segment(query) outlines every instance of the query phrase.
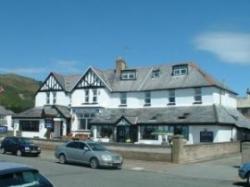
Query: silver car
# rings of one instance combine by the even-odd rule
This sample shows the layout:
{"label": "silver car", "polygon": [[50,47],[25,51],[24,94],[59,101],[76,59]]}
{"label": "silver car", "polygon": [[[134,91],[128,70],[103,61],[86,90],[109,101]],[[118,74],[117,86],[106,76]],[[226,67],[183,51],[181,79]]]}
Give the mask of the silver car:
{"label": "silver car", "polygon": [[58,161],[63,164],[67,162],[71,162],[78,163],[88,164],[93,168],[97,168],[101,166],[106,167],[110,167],[121,168],[122,166],[123,160],[122,156],[107,150],[102,144],[91,141],[70,141],[66,143],[57,147],[55,151],[55,157],[60,160]]}

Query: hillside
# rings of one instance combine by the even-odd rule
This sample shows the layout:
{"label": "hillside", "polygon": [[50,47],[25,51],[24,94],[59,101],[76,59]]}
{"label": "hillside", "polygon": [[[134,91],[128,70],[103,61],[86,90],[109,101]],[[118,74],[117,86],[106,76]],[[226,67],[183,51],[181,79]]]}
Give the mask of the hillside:
{"label": "hillside", "polygon": [[2,105],[11,110],[17,113],[22,111],[28,108],[30,108],[34,106],[34,98],[35,94],[39,87],[41,83],[41,82],[30,78],[14,74],[0,74],[0,105]]}

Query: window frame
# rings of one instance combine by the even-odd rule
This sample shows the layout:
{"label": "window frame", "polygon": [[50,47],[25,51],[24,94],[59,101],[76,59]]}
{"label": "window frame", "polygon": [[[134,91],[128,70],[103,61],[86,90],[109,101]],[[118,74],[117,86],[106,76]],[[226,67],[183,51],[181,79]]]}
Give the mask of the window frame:
{"label": "window frame", "polygon": [[126,92],[122,92],[121,94],[120,92],[120,106],[127,106],[127,93]]}
{"label": "window frame", "polygon": [[144,106],[151,106],[151,92],[150,91],[146,91],[144,94]]}
{"label": "window frame", "polygon": [[168,105],[175,105],[176,103],[176,90],[175,89],[171,89],[170,91],[169,89],[168,96]]}
{"label": "window frame", "polygon": [[50,92],[46,92],[46,104],[49,105],[50,103]]}
{"label": "window frame", "polygon": [[197,88],[194,88],[194,104],[201,104],[202,102],[202,91],[201,87]]}
{"label": "window frame", "polygon": [[90,96],[89,92],[90,93],[89,89],[85,89],[84,91],[85,95],[84,100],[85,103],[89,103],[89,94]]}
{"label": "window frame", "polygon": [[[20,120],[19,123],[19,130],[25,132],[39,132],[40,130],[40,126],[39,128],[40,124],[40,121],[38,120]],[[24,126],[24,123],[26,123],[25,126],[26,124],[26,128],[22,127]],[[32,124],[35,123],[37,124]]]}
{"label": "window frame", "polygon": [[53,98],[53,104],[56,104],[57,100],[57,92],[52,92]]}
{"label": "window frame", "polygon": [[98,93],[97,95],[97,89],[93,89],[92,91],[93,95],[92,100],[93,103],[98,103],[98,95],[97,97]]}

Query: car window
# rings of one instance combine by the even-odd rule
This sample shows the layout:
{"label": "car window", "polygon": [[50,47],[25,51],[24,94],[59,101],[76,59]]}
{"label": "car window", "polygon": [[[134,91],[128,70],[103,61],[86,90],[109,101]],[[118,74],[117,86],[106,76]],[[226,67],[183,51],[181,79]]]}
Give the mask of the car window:
{"label": "car window", "polygon": [[39,186],[39,182],[38,173],[34,171],[26,171],[22,172],[16,172],[8,174],[2,175],[0,177],[0,186],[3,187],[10,187],[8,186],[15,187],[21,187],[23,186],[28,187],[32,187]]}
{"label": "car window", "polygon": [[78,147],[77,142],[71,142],[67,144],[66,147],[73,148],[77,148]]}
{"label": "car window", "polygon": [[107,149],[102,145],[98,143],[88,143],[88,144],[91,148],[93,151],[106,151]]}
{"label": "car window", "polygon": [[32,140],[25,138],[19,138],[18,141],[23,144],[29,144],[33,143]]}
{"label": "car window", "polygon": [[81,149],[85,149],[83,148],[87,145],[81,142],[78,142],[78,148]]}

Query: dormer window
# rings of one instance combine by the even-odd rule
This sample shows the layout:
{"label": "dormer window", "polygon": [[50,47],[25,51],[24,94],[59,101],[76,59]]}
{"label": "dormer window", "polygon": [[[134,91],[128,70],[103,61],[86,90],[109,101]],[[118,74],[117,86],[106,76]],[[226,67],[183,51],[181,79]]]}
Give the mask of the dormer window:
{"label": "dormer window", "polygon": [[136,78],[136,71],[134,70],[123,70],[121,73],[121,80],[135,80]]}
{"label": "dormer window", "polygon": [[154,69],[156,70],[152,70],[151,78],[158,78],[160,75],[160,70],[158,69]]}
{"label": "dormer window", "polygon": [[182,64],[184,65],[177,65],[173,66],[172,71],[172,75],[175,76],[187,75],[188,73],[188,65],[186,64]]}

